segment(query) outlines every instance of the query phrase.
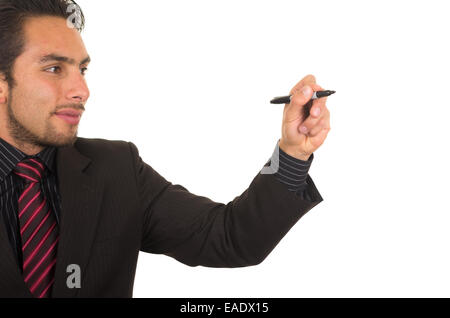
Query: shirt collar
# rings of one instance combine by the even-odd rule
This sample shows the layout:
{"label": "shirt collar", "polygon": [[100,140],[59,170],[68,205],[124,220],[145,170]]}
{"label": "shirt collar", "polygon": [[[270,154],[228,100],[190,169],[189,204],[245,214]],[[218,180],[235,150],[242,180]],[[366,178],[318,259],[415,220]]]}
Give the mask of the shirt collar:
{"label": "shirt collar", "polygon": [[37,154],[33,156],[29,156],[24,153],[1,138],[0,139],[0,182],[7,176],[8,176],[15,166],[26,157],[32,158],[37,157],[43,161],[49,171],[53,173],[55,169],[54,164],[54,160],[56,151],[56,147],[47,147]]}

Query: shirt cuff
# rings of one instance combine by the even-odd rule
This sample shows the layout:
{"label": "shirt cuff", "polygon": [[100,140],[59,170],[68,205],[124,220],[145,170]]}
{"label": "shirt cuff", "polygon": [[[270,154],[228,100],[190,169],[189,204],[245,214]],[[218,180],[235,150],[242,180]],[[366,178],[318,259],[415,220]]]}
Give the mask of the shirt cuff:
{"label": "shirt cuff", "polygon": [[307,161],[302,160],[291,156],[284,152],[279,146],[279,140],[278,140],[274,151],[271,158],[266,163],[261,171],[262,174],[273,174],[282,183],[286,185],[289,191],[298,191],[304,189],[307,185],[306,181],[311,164],[314,158],[314,154],[311,154]]}

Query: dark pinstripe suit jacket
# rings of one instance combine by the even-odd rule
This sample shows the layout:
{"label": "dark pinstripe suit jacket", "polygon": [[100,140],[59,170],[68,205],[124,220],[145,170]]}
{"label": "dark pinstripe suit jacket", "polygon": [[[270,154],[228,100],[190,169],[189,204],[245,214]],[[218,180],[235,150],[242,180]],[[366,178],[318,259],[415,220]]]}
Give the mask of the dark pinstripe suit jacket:
{"label": "dark pinstripe suit jacket", "polygon": [[[215,202],[205,197],[194,195],[185,188],[166,180],[142,160],[135,145],[131,142],[78,138],[74,146],[59,148],[56,157],[58,180],[62,208],[55,280],[52,297],[132,297],[135,270],[139,251],[166,254],[189,266],[236,267],[255,265],[261,263],[300,217],[320,202],[322,198],[309,175],[306,190],[312,200],[304,200],[294,192],[290,191],[271,174],[257,174],[244,192],[227,204]],[[2,226],[0,232],[0,297],[32,297],[21,277],[5,232]],[[80,265],[81,273],[81,288],[68,288],[67,279],[73,272],[66,272],[70,264]]]}

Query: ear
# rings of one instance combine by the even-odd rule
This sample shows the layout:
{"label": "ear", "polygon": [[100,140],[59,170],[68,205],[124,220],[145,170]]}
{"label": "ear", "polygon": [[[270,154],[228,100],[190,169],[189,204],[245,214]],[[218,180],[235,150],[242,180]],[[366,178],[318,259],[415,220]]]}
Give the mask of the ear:
{"label": "ear", "polygon": [[0,73],[0,105],[5,104],[6,104],[8,95],[8,84],[5,79],[5,77],[3,73]]}

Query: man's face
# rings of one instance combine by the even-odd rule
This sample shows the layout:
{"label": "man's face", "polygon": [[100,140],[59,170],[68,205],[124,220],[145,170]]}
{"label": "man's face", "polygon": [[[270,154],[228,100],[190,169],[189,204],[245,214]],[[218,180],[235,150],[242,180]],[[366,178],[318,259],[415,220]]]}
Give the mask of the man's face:
{"label": "man's face", "polygon": [[[35,17],[27,19],[24,24],[25,44],[24,52],[16,59],[12,73],[17,85],[13,88],[9,87],[7,106],[7,127],[8,133],[17,144],[26,144],[43,147],[50,146],[63,146],[73,144],[77,137],[78,129],[77,117],[66,117],[55,114],[70,110],[82,114],[85,104],[89,97],[89,91],[84,76],[89,60],[88,55],[78,30],[67,27],[65,18],[53,17]],[[62,61],[59,57],[66,57],[69,61]]]}

